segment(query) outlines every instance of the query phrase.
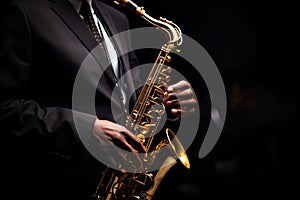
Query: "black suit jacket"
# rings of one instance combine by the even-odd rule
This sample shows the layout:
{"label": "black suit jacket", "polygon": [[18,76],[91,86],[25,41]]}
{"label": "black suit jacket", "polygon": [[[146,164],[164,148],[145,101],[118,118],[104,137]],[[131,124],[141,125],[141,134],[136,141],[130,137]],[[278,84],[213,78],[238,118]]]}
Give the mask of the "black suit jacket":
{"label": "black suit jacket", "polygon": [[[86,199],[99,179],[100,173],[99,164],[86,150],[74,125],[72,110],[72,96],[73,88],[79,68],[89,53],[98,45],[76,11],[67,0],[10,0],[2,3],[0,11],[0,123],[2,146],[2,160],[6,179],[2,180],[6,186],[5,190],[12,199],[18,198],[45,199]],[[82,102],[83,107],[77,112],[79,121],[88,139],[96,117],[114,121],[111,111],[111,105],[121,114],[123,114],[120,99],[112,99],[111,95],[115,82],[112,71],[106,71],[100,80],[95,92],[95,107],[97,116]],[[109,33],[113,35],[129,29],[128,22],[125,15],[98,0],[94,0],[94,7]],[[120,57],[120,65],[127,71],[138,62],[132,52]],[[130,43],[130,37],[114,42],[118,46],[117,50],[121,51],[126,42]],[[103,66],[97,61],[97,56],[89,56],[90,62],[100,66],[96,69],[103,70]],[[87,72],[85,87],[94,84],[90,82],[92,72]],[[128,81],[128,87],[133,87],[132,83]]]}

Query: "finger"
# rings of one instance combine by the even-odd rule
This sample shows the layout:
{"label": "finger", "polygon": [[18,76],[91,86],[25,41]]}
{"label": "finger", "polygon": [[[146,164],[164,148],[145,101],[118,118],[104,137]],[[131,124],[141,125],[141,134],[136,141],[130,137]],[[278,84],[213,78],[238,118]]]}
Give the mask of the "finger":
{"label": "finger", "polygon": [[180,91],[174,92],[168,94],[168,99],[172,100],[173,99],[183,99],[192,98],[194,94],[193,90],[190,88]]}
{"label": "finger", "polygon": [[195,112],[195,108],[191,108],[189,109],[171,109],[171,113],[175,116],[179,117],[183,117],[188,116]]}
{"label": "finger", "polygon": [[190,108],[194,107],[197,102],[195,98],[191,98],[193,99],[184,100],[180,100],[180,102],[178,99],[172,100],[166,102],[167,106],[175,108],[185,107]]}
{"label": "finger", "polygon": [[133,138],[129,136],[129,137],[125,139],[127,139],[129,144],[137,151],[135,152],[145,153],[146,153],[146,152],[145,148],[140,140],[134,136]]}
{"label": "finger", "polygon": [[178,83],[171,85],[167,88],[167,91],[170,92],[181,90],[187,88],[191,88],[191,86],[187,81],[183,80],[181,81],[178,82]]}
{"label": "finger", "polygon": [[138,153],[138,150],[137,150],[130,145],[124,138],[122,141],[121,141],[126,150],[127,150],[133,153]]}
{"label": "finger", "polygon": [[125,137],[126,140],[131,146],[132,147],[138,152],[145,153],[146,151],[141,141],[132,133],[127,129],[124,127],[122,127],[122,133]]}

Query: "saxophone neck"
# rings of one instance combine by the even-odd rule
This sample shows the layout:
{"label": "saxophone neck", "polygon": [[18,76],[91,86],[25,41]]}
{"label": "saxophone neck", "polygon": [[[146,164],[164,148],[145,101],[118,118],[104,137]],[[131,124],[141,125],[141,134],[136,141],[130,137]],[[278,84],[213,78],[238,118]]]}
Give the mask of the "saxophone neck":
{"label": "saxophone neck", "polygon": [[153,17],[146,13],[146,12],[144,8],[145,7],[139,6],[132,1],[130,0],[115,0],[114,3],[121,6],[125,6],[134,11],[144,19],[151,24],[162,30],[168,34],[169,40],[167,44],[171,49],[181,45],[182,43],[182,34],[181,30],[176,24],[171,21],[161,17],[158,19],[153,18]]}

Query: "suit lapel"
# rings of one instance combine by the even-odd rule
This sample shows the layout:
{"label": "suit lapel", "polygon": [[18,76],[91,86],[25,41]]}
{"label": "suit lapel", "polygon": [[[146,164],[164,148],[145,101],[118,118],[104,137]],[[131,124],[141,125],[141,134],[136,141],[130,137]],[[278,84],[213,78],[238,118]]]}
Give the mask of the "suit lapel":
{"label": "suit lapel", "polygon": [[53,10],[62,20],[72,31],[77,37],[84,45],[89,51],[92,51],[98,44],[93,37],[93,35],[91,34],[86,26],[76,11],[68,0],[58,0],[51,6]]}
{"label": "suit lapel", "polygon": [[[99,52],[97,47],[98,43],[97,42],[94,38],[90,31],[84,23],[82,19],[81,19],[79,15],[68,0],[58,0],[51,6],[53,10],[62,20],[66,25],[66,26],[72,30],[72,31],[82,43],[95,58],[99,63],[99,58],[95,55],[94,54],[95,52]],[[113,72],[114,71],[108,70],[106,72],[112,81],[115,82],[115,78]]]}

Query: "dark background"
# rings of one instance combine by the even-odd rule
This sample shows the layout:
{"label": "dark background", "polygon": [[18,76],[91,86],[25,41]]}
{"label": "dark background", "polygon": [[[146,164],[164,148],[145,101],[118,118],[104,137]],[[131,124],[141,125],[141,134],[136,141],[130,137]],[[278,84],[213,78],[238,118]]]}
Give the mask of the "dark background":
{"label": "dark background", "polygon": [[[145,7],[147,13],[156,18],[161,16],[173,21],[182,29],[183,33],[193,38],[203,46],[216,63],[224,81],[227,95],[227,116],[223,131],[218,142],[212,151],[204,159],[197,158],[202,139],[206,132],[210,114],[210,106],[205,86],[188,71],[184,70],[194,87],[197,83],[195,91],[200,102],[201,120],[199,131],[196,140],[187,151],[191,162],[191,169],[187,170],[180,165],[173,167],[165,177],[157,192],[161,199],[211,199],[217,197],[238,199],[282,196],[286,199],[297,194],[298,170],[296,164],[300,156],[296,153],[298,149],[296,111],[297,76],[295,63],[291,62],[293,57],[291,47],[293,43],[292,35],[295,24],[292,23],[293,6],[289,3],[246,0],[240,1],[226,0],[189,1],[153,0],[133,1]],[[146,26],[138,16],[120,7],[129,17],[132,27]]]}

